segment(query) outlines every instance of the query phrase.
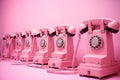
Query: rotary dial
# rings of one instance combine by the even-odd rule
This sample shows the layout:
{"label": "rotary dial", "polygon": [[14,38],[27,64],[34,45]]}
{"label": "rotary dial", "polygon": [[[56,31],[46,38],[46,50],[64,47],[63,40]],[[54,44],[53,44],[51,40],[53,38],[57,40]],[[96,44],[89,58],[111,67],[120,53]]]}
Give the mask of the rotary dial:
{"label": "rotary dial", "polygon": [[102,41],[101,37],[97,36],[99,35],[96,35],[92,36],[89,42],[90,46],[94,49],[98,49],[98,48],[102,47]]}

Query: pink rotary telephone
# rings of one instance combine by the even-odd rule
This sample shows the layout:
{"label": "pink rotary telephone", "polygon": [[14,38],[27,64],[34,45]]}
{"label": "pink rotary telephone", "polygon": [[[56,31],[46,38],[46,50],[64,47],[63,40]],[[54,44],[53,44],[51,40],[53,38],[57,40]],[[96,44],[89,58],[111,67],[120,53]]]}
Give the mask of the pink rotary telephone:
{"label": "pink rotary telephone", "polygon": [[76,31],[74,30],[76,29],[70,26],[57,26],[56,28],[55,26],[55,30],[50,34],[53,36],[55,36],[55,44],[54,42],[55,47],[55,51],[53,52],[51,57],[49,61],[48,60],[48,65],[51,69],[52,68],[64,69],[77,66],[76,64],[76,60],[73,65],[72,63],[74,52],[73,37],[74,36]]}
{"label": "pink rotary telephone", "polygon": [[37,46],[36,37],[34,37],[34,32],[30,31],[27,31],[21,35],[23,36],[21,37],[25,38],[25,42],[24,49],[22,52],[22,53],[20,57],[20,61],[25,61],[26,62],[33,61],[33,58],[37,50]]}
{"label": "pink rotary telephone", "polygon": [[78,71],[80,75],[91,76],[101,78],[105,76],[112,75],[110,74],[118,73],[119,69],[118,64],[115,60],[114,57],[114,51],[113,42],[112,33],[117,33],[119,30],[119,22],[106,19],[92,19],[94,20],[90,20],[84,21],[84,22],[80,24],[80,33],[83,34],[87,32],[87,54],[83,57],[83,61],[80,64],[78,68]]}
{"label": "pink rotary telephone", "polygon": [[15,47],[15,40],[13,38],[13,34],[9,35],[11,34],[7,34],[3,36],[3,50],[2,57],[5,58],[10,58],[13,51]]}
{"label": "pink rotary telephone", "polygon": [[22,51],[24,48],[25,38],[20,37],[22,36],[22,33],[18,32],[20,33],[16,32],[13,37],[15,40],[15,48],[11,56],[12,60],[13,59],[19,60],[20,58],[20,54],[21,56]]}
{"label": "pink rotary telephone", "polygon": [[54,50],[54,41],[53,37],[49,36],[49,33],[50,29],[44,28],[40,29],[37,33],[36,31],[37,42],[39,49],[39,51],[37,51],[33,59],[34,64],[48,64],[48,61],[51,56],[51,54]]}

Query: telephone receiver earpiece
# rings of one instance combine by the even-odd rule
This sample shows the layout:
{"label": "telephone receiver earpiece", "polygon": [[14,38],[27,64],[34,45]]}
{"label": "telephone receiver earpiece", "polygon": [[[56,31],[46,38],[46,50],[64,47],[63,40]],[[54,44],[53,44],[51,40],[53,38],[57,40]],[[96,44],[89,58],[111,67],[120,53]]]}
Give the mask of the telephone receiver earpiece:
{"label": "telephone receiver earpiece", "polygon": [[22,38],[26,38],[28,35],[28,33],[27,32],[23,32],[21,36]]}
{"label": "telephone receiver earpiece", "polygon": [[13,37],[13,39],[16,39],[17,38],[15,34]]}
{"label": "telephone receiver earpiece", "polygon": [[48,34],[51,38],[52,37],[56,35],[56,30],[54,28],[50,28]]}
{"label": "telephone receiver earpiece", "polygon": [[5,40],[7,38],[4,37],[1,39]]}
{"label": "telephone receiver earpiece", "polygon": [[5,40],[6,40],[6,35],[3,35],[2,39]]}
{"label": "telephone receiver earpiece", "polygon": [[37,32],[36,37],[40,37],[40,33],[38,33]]}
{"label": "telephone receiver earpiece", "polygon": [[24,31],[21,36],[22,38],[26,38],[26,35],[25,37],[26,33]]}
{"label": "telephone receiver earpiece", "polygon": [[81,26],[79,28],[81,34],[83,34],[87,32],[88,30],[88,26],[87,26],[83,23],[79,25]]}
{"label": "telephone receiver earpiece", "polygon": [[72,37],[75,36],[76,30],[74,27],[69,27],[66,32],[67,35]]}
{"label": "telephone receiver earpiece", "polygon": [[25,35],[21,35],[22,38],[25,38]]}
{"label": "telephone receiver earpiece", "polygon": [[40,29],[36,31],[36,37],[42,37],[43,36],[42,31],[42,29]]}
{"label": "telephone receiver earpiece", "polygon": [[117,33],[119,30],[120,25],[119,22],[116,21],[112,21],[111,23],[110,21],[105,29],[110,32],[115,33]]}

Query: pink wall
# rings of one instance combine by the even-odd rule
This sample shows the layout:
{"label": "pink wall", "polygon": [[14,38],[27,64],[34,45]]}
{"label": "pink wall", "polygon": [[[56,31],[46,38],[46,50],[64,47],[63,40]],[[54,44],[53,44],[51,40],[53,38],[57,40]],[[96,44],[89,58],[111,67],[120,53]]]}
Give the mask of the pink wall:
{"label": "pink wall", "polygon": [[[4,33],[6,33],[18,31],[23,31],[31,29],[38,29],[41,27],[52,27],[59,24],[68,24],[72,25],[77,28],[79,28],[78,27],[80,23],[81,22],[88,19],[97,18],[109,18],[117,20],[120,20],[120,0],[0,0],[0,3],[2,7],[0,17],[2,17],[0,21],[2,26],[0,26],[0,36]],[[120,49],[120,41],[119,43],[120,37],[120,32],[117,34],[113,35],[114,38],[115,54],[116,59],[120,62],[120,57],[119,59],[120,53],[119,55]],[[84,54],[82,54],[86,52],[86,46],[82,46],[85,45],[86,36],[84,35],[82,35],[81,43],[79,47],[79,53],[77,57],[79,61],[81,58]],[[78,37],[74,38],[77,39],[77,38]]]}

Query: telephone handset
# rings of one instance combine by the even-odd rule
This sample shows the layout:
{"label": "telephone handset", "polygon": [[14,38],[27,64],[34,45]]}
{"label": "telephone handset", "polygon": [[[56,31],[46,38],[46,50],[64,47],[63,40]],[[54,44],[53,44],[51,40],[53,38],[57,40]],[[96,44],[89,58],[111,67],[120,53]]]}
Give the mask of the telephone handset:
{"label": "telephone handset", "polygon": [[78,71],[80,75],[94,76],[95,77],[101,78],[108,75],[113,74],[118,72],[118,65],[115,60],[114,57],[114,51],[113,42],[112,33],[117,33],[119,30],[119,26],[120,28],[119,22],[111,20],[105,19],[91,19],[93,20],[88,20],[81,23],[80,26],[80,33],[83,34],[87,32],[86,37],[87,35],[87,45],[86,43],[87,51],[87,55],[86,53],[84,57],[83,55],[83,59],[82,64],[81,62],[78,68]]}
{"label": "telephone handset", "polygon": [[43,36],[43,33],[41,29],[40,29],[36,31],[36,37],[38,38]]}
{"label": "telephone handset", "polygon": [[66,26],[58,27],[60,26],[56,27],[55,28],[51,30],[49,36],[56,36],[60,34],[67,34],[69,36],[73,37],[75,34],[75,29],[72,27]]}
{"label": "telephone handset", "polygon": [[80,33],[83,34],[87,32],[88,30],[88,32],[91,31],[95,30],[95,27],[100,26],[99,28],[101,31],[101,33],[103,29],[103,31],[106,30],[113,33],[117,33],[119,30],[119,22],[106,19],[94,19],[92,20],[88,20],[84,22],[80,25]]}

